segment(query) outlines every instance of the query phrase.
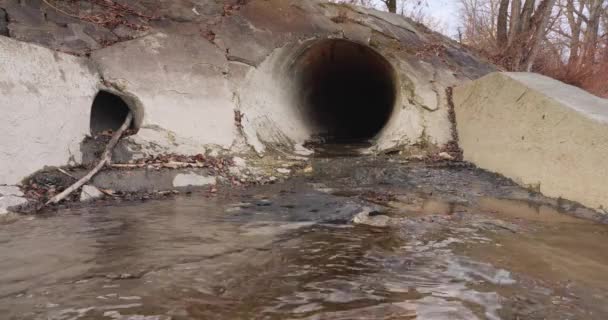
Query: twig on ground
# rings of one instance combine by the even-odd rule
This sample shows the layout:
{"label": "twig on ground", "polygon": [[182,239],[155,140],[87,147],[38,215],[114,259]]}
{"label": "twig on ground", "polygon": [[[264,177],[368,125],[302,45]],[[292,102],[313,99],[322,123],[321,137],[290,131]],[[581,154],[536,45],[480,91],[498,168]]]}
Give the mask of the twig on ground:
{"label": "twig on ground", "polygon": [[64,174],[69,177],[74,178],[72,179],[78,180],[78,178],[77,178],[73,175],[69,173],[61,168],[57,168],[58,171]]}
{"label": "twig on ground", "polygon": [[199,162],[192,163],[186,162],[176,162],[173,161],[165,163],[160,162],[158,163],[152,163],[130,164],[111,164],[110,167],[118,169],[129,169],[146,168],[150,167],[159,169],[162,168],[174,169],[189,168],[205,168],[210,166],[206,164]]}
{"label": "twig on ground", "polygon": [[83,18],[77,15],[71,14],[59,8],[52,4],[47,0],[42,0],[45,4],[57,11],[68,16],[79,19],[81,19]]}

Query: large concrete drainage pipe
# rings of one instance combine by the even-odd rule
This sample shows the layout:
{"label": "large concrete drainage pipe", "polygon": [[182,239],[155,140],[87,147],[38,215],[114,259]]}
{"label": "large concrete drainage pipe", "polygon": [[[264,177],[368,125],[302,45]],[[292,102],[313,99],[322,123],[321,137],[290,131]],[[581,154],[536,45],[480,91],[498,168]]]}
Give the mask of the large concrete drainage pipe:
{"label": "large concrete drainage pipe", "polygon": [[324,39],[316,42],[304,50],[296,59],[292,67],[295,78],[294,94],[301,114],[313,135],[324,137],[326,141],[337,143],[361,142],[371,140],[380,133],[391,117],[397,97],[397,89],[395,71],[389,62],[381,55],[371,48],[354,42],[338,39]]}

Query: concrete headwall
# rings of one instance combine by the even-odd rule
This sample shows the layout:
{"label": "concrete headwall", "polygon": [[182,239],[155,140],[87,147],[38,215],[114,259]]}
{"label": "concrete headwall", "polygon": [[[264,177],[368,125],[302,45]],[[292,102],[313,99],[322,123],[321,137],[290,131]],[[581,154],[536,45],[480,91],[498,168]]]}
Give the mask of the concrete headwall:
{"label": "concrete headwall", "polygon": [[201,145],[214,144],[229,148],[235,138],[234,112],[233,95],[229,88],[228,73],[228,62],[223,52],[211,43],[196,37],[158,33],[142,38],[122,43],[94,52],[91,58],[97,67],[106,84],[114,87],[122,92],[137,97],[143,105],[143,129],[164,128],[176,136],[193,141]]}
{"label": "concrete headwall", "polygon": [[539,191],[547,196],[575,201],[592,208],[606,211],[608,207],[608,128],[608,100],[596,97],[580,89],[537,74],[527,73],[494,73],[454,89],[454,101],[460,145],[464,152],[464,158],[480,167],[506,176],[523,185]]}
{"label": "concrete headwall", "polygon": [[85,59],[56,52],[34,45],[20,42],[0,36],[0,129],[0,184],[17,184],[26,176],[46,166],[57,166],[80,163],[81,159],[80,144],[89,130],[90,107],[97,90],[98,77]]}
{"label": "concrete headwall", "polygon": [[[45,166],[57,166],[82,163],[81,144],[89,131],[92,104],[99,89],[120,96],[135,114],[136,135],[123,139],[126,160],[169,153],[196,154],[220,150],[229,153],[254,150],[261,154],[271,147],[285,151],[302,150],[302,144],[319,132],[303,119],[313,111],[302,108],[297,92],[308,90],[315,82],[299,87],[292,70],[307,67],[298,59],[304,50],[319,43],[337,41],[354,43],[381,56],[391,70],[386,72],[394,79],[395,98],[388,121],[370,137],[372,152],[415,145],[443,146],[452,139],[446,88],[476,78],[493,70],[492,66],[476,58],[454,42],[400,16],[357,7],[310,0],[251,0],[242,5],[228,8],[213,1],[204,2],[194,11],[191,4],[160,0],[164,5],[141,2],[144,8],[151,6],[157,19],[127,33],[123,29],[106,30],[106,26],[73,19],[67,30],[57,13],[51,14],[47,6],[37,2],[6,5],[0,2],[9,17],[9,38],[0,36],[0,140],[0,184],[15,184]],[[69,51],[84,57],[78,57],[61,53],[53,50]],[[102,14],[104,8],[91,3],[92,8]],[[372,102],[368,107],[371,115],[377,110]],[[92,31],[85,34],[72,31],[81,29]],[[37,43],[47,48],[13,40]],[[129,0],[134,5],[141,0]]]}

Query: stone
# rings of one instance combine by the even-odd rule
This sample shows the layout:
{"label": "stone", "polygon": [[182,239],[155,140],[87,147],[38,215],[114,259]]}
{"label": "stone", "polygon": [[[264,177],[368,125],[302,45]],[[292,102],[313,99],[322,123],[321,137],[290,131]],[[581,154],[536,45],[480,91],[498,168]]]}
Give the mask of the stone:
{"label": "stone", "polygon": [[494,73],[454,89],[454,102],[459,143],[464,153],[464,160],[471,162],[481,168],[506,176],[522,186],[538,191],[546,196],[574,201],[599,211],[608,208],[608,166],[604,165],[608,157],[608,100],[594,96],[580,89],[541,75],[530,73]]}
{"label": "stone", "polygon": [[200,187],[210,185],[214,185],[218,182],[215,177],[201,175],[193,173],[189,173],[187,174],[177,174],[173,181],[173,186],[177,188],[190,187]]}
{"label": "stone", "polygon": [[232,160],[235,166],[240,169],[246,169],[247,167],[247,163],[245,159],[238,157],[233,157],[233,159]]}
{"label": "stone", "polygon": [[99,199],[103,197],[104,193],[102,192],[97,188],[93,186],[89,185],[84,185],[86,186],[83,186],[81,191],[80,200],[81,202],[85,202]]}
{"label": "stone", "polygon": [[302,156],[309,156],[314,154],[314,151],[307,148],[300,144],[296,144],[294,147],[294,152],[299,155]]}
{"label": "stone", "polygon": [[291,172],[291,170],[289,169],[283,168],[279,168],[275,170],[278,171],[276,172],[283,174],[290,174]]}
{"label": "stone", "polygon": [[391,218],[385,215],[379,214],[374,214],[369,210],[363,210],[354,216],[352,220],[353,224],[366,225],[376,227],[388,227],[391,223]]}
{"label": "stone", "polygon": [[446,152],[442,152],[438,154],[439,157],[445,160],[452,161],[456,159],[453,156]]}

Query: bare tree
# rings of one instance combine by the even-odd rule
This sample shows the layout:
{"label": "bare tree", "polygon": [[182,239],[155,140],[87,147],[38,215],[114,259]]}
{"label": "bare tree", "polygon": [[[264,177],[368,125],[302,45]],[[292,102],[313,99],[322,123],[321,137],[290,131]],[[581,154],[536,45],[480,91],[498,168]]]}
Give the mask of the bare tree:
{"label": "bare tree", "polygon": [[509,43],[508,40],[509,33],[507,32],[508,28],[508,13],[510,1],[508,0],[501,0],[498,13],[497,22],[497,40],[499,46],[508,46]]}
{"label": "bare tree", "polygon": [[527,0],[522,4],[522,0],[461,0],[465,28],[470,31],[465,33],[465,41],[483,45],[484,51],[490,54],[508,69],[518,71],[531,69],[538,54],[539,47],[547,34],[551,16],[556,0],[540,0],[537,4],[537,0]]}

